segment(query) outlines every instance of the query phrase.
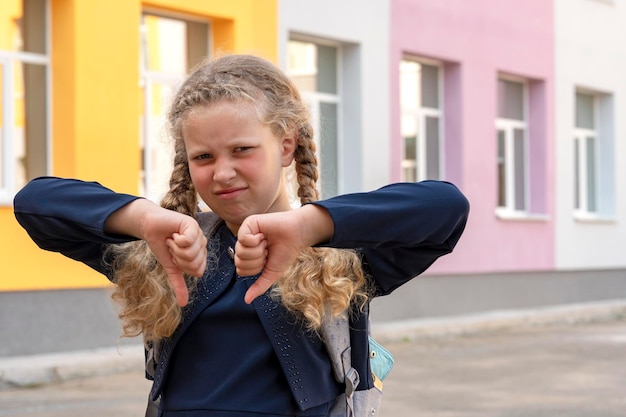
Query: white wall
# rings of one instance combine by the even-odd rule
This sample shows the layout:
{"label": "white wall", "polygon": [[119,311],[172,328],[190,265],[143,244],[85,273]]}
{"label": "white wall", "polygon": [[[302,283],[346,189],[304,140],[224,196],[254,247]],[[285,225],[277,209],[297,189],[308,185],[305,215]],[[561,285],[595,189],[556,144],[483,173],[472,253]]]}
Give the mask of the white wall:
{"label": "white wall", "polygon": [[[626,240],[626,119],[626,46],[626,5],[623,1],[603,0],[555,0],[555,67],[556,107],[555,111],[556,169],[556,269],[588,269],[621,268],[626,267],[626,252],[624,248]],[[575,219],[573,213],[574,189],[574,177],[572,129],[574,125],[574,93],[576,88],[586,88],[610,95],[609,105],[612,109],[614,148],[612,162],[613,176],[603,180],[601,186],[609,189],[611,212],[604,214],[600,220],[583,221]]]}
{"label": "white wall", "polygon": [[369,190],[388,183],[390,179],[389,60],[389,2],[385,0],[281,0],[279,6],[279,57],[281,66],[286,69],[287,43],[292,33],[340,42],[343,46],[342,64],[343,119],[343,146],[341,155],[340,192],[348,192]]}

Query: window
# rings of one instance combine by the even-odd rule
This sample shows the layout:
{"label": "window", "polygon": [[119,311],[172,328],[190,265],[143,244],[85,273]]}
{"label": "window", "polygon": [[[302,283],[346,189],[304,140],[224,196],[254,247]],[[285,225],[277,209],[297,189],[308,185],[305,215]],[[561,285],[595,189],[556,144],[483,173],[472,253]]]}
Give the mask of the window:
{"label": "window", "polygon": [[613,96],[609,94],[586,90],[580,90],[575,92],[573,139],[574,215],[580,219],[587,219],[610,218],[614,216],[615,194],[615,167]]}
{"label": "window", "polygon": [[0,17],[0,26],[4,29],[0,35],[0,200],[0,204],[9,204],[14,194],[29,180],[48,173],[50,164],[49,139],[49,93],[48,20],[48,0],[23,0],[11,2]]}
{"label": "window", "polygon": [[402,161],[402,180],[413,182],[428,179],[441,179],[441,130],[441,122],[442,118],[440,85],[441,69],[439,65],[423,63],[410,60],[402,60],[400,64],[401,131],[404,147],[404,157]]}
{"label": "window", "polygon": [[498,79],[498,104],[496,125],[498,190],[497,195],[497,205],[500,210],[508,212],[525,212],[527,208],[527,156],[528,152],[527,137],[528,133],[526,104],[527,100],[527,87],[525,83],[506,79]]}
{"label": "window", "polygon": [[173,146],[168,139],[166,129],[166,115],[170,102],[178,86],[190,69],[207,56],[209,52],[209,26],[207,22],[176,19],[145,12],[142,17],[141,38],[141,85],[143,97],[142,131],[140,137],[142,152],[142,169],[140,181],[140,193],[150,199],[159,201],[169,188],[169,181],[173,160]]}
{"label": "window", "polygon": [[575,107],[574,152],[574,206],[576,210],[585,213],[594,213],[597,209],[597,153],[596,110],[596,101],[593,95],[580,93],[576,93]]}
{"label": "window", "polygon": [[339,95],[338,56],[339,50],[337,46],[320,44],[306,41],[290,40],[288,44],[288,56],[287,73],[297,86],[308,105],[311,115],[318,155],[320,174],[319,186],[323,197],[333,196],[339,194],[339,116],[341,100]]}

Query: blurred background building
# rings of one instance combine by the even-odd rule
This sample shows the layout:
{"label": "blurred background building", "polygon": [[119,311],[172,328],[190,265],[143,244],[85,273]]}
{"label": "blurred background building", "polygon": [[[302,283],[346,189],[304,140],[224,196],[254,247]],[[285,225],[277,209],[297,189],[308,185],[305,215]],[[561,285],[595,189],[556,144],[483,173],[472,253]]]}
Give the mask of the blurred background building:
{"label": "blurred background building", "polygon": [[94,348],[115,345],[121,329],[109,297],[109,281],[85,266],[37,248],[14,219],[12,197],[28,180],[41,175],[67,176],[96,181],[119,192],[138,193],[158,202],[166,186],[171,162],[164,116],[171,94],[187,72],[202,59],[224,53],[254,53],[275,62],[296,81],[310,107],[317,133],[323,197],[373,189],[390,182],[441,179],[456,183],[471,201],[470,222],[457,250],[394,295],[374,301],[373,320],[386,321],[560,305],[626,298],[626,117],[626,47],[626,4],[616,0],[477,0],[470,2],[450,0],[183,0],[1,0],[0,5],[0,301],[0,356]]}

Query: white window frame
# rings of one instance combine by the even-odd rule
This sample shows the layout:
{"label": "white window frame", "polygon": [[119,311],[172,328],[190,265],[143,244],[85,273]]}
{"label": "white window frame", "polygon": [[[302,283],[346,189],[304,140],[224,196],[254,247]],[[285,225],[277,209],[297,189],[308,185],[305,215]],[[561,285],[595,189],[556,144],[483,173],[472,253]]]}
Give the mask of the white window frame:
{"label": "white window frame", "polygon": [[[336,123],[336,171],[334,175],[335,188],[340,195],[343,191],[342,181],[344,148],[343,131],[342,99],[341,94],[342,88],[341,83],[342,81],[341,72],[342,45],[339,43],[306,36],[292,34],[288,40],[289,41],[312,43],[319,46],[330,46],[336,48],[336,60],[337,66],[335,69],[337,80],[337,94],[298,90],[309,109],[311,118],[311,122],[314,132],[314,140],[316,147],[316,156],[320,162],[324,157],[324,150],[321,145],[321,136],[323,121],[321,118],[321,104],[335,104],[337,108]],[[323,178],[329,173],[322,173],[321,161],[318,168],[319,170],[319,178],[317,184],[318,189],[322,198],[332,197],[334,194],[328,195],[325,191],[325,186]]]}
{"label": "white window frame", "polygon": [[[173,162],[173,146],[162,139],[168,136],[165,131],[167,106],[163,109],[163,119],[160,123],[155,122],[150,110],[153,102],[155,86],[169,87],[173,95],[187,75],[186,71],[179,73],[149,70],[143,58],[140,63],[140,74],[139,85],[144,91],[143,99],[144,113],[141,119],[142,131],[140,135],[140,145],[142,152],[143,167],[140,171],[139,188],[145,197],[156,202],[160,201],[167,190],[167,184],[161,184],[151,174],[155,168],[153,161],[153,154],[159,154],[165,166],[160,165],[159,168],[170,174]],[[211,51],[211,26],[209,21],[195,18],[175,12],[166,14],[160,11],[145,7],[142,11],[142,15],[148,15],[186,22],[194,21],[206,24],[209,38],[208,43]],[[145,52],[142,38],[140,49],[142,56]]]}
{"label": "white window frame", "polygon": [[401,102],[401,119],[405,116],[415,117],[418,128],[416,142],[416,147],[417,159],[407,159],[404,138],[402,138],[402,155],[401,168],[403,181],[406,181],[405,173],[405,169],[415,169],[416,177],[416,182],[428,179],[428,170],[426,130],[426,121],[427,117],[436,117],[438,122],[438,130],[439,134],[438,141],[438,169],[437,178],[429,178],[432,179],[441,179],[444,171],[443,163],[443,140],[444,136],[443,125],[444,104],[443,99],[443,65],[439,62],[421,58],[406,56],[401,61],[410,61],[436,67],[438,71],[438,80],[437,91],[439,104],[439,108],[425,107],[403,107]]}
{"label": "white window frame", "polygon": [[[598,184],[598,140],[596,131],[588,129],[574,128],[574,146],[578,148],[578,161],[577,159],[578,172],[574,174],[578,180],[575,186],[577,186],[578,200],[579,205],[575,209],[575,217],[596,217],[598,209],[598,195],[597,190]],[[588,152],[587,141],[591,139],[594,150],[594,173],[593,177],[595,194],[593,197],[595,208],[590,210],[589,203],[589,194],[588,192],[590,179],[587,161],[588,161]]]}
{"label": "white window frame", "polygon": [[[580,93],[591,97],[593,101],[592,108],[593,129],[585,128],[576,126],[576,117],[574,117],[573,140],[573,153],[577,159],[573,168],[574,172],[574,176],[577,180],[574,184],[574,192],[578,194],[578,207],[574,204],[574,217],[583,220],[599,219],[601,196],[599,190],[599,179],[601,175],[600,158],[600,136],[599,131],[600,127],[599,106],[599,102],[600,98],[597,93],[586,91],[575,91],[574,95],[575,109],[575,115],[578,110],[576,107],[577,100],[576,95]],[[595,207],[592,210],[589,206],[589,192],[588,194],[590,180],[589,176],[587,140],[592,140],[594,156],[593,189],[595,192],[593,199]],[[578,155],[574,152],[578,148]]]}
{"label": "white window frame", "polygon": [[[337,129],[336,133],[337,141],[336,146],[337,158],[336,162],[337,166],[337,171],[334,176],[335,187],[340,195],[340,190],[341,184],[340,178],[341,166],[341,156],[342,142],[340,138],[341,132],[341,118],[340,114],[341,110],[341,101],[338,95],[315,92],[301,92],[301,96],[308,106],[311,118],[311,123],[314,130],[314,140],[316,147],[316,156],[320,162],[324,157],[323,153],[326,150],[322,147],[321,140],[321,135],[323,122],[321,114],[321,104],[335,104],[337,107]],[[322,173],[321,161],[318,169],[320,170],[318,182],[318,188],[322,196],[329,197],[334,195],[326,195],[324,191],[325,187],[324,178],[327,173]]]}
{"label": "white window frame", "polygon": [[[529,172],[529,130],[528,121],[529,109],[528,105],[529,87],[527,80],[515,77],[499,75],[496,81],[504,80],[522,84],[523,90],[523,108],[525,120],[508,119],[497,116],[495,124],[496,134],[496,150],[498,145],[498,136],[500,131],[503,131],[505,135],[504,143],[505,149],[504,153],[505,163],[505,185],[506,189],[504,206],[499,206],[497,201],[496,213],[499,217],[506,218],[525,218],[529,216],[530,199],[529,184],[530,179]],[[524,162],[523,171],[524,191],[523,189],[524,201],[524,205],[523,209],[516,209],[516,199],[515,154],[514,134],[515,130],[523,130],[523,160]],[[497,160],[500,156],[496,154]]]}
{"label": "white window frame", "polygon": [[[49,0],[45,2],[46,10],[46,27],[48,32],[45,36],[47,54],[43,54],[28,52],[0,50],[0,66],[2,70],[2,117],[3,123],[0,134],[2,138],[10,139],[15,137],[15,128],[14,124],[15,116],[14,102],[15,94],[15,79],[14,64],[31,64],[45,66],[46,92],[46,139],[46,174],[50,174],[52,168],[51,135],[51,62],[50,58],[51,42],[50,29],[51,25]],[[2,176],[4,184],[0,182],[0,206],[11,205],[14,197],[18,190],[16,186],[16,175],[17,169],[15,157],[15,150],[13,140],[2,140],[1,162]]]}
{"label": "white window frame", "polygon": [[143,188],[143,195],[147,198],[158,202],[163,196],[163,191],[159,189],[156,179],[151,174],[155,167],[153,163],[153,153],[162,153],[171,157],[165,163],[171,164],[161,168],[171,173],[171,168],[172,146],[164,146],[163,142],[159,145],[160,139],[164,137],[163,130],[165,127],[165,117],[161,124],[161,128],[155,128],[156,123],[149,110],[153,100],[155,86],[169,86],[174,92],[181,83],[181,75],[152,71],[147,71],[142,68],[140,81],[141,85],[144,90],[144,114],[142,118],[142,133],[140,139],[140,145],[142,149],[143,168],[140,173],[141,189]]}

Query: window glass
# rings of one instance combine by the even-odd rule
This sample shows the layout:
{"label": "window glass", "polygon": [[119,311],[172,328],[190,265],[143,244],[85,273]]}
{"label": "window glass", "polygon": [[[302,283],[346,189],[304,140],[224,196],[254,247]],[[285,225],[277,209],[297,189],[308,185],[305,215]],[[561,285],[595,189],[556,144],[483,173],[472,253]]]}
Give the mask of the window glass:
{"label": "window glass", "polygon": [[420,77],[420,71],[421,65],[414,61],[402,60],[400,66],[400,92],[401,106],[404,108],[416,108],[420,107],[421,101],[421,94],[420,92],[422,85]]}
{"label": "window glass", "polygon": [[576,93],[576,127],[580,128],[593,129],[595,128],[594,117],[594,97],[591,95],[579,93]]}
{"label": "window glass", "polygon": [[337,112],[337,103],[325,103],[320,103],[321,118],[322,122],[320,136],[321,149],[320,168],[322,192],[325,196],[333,196],[338,194],[337,174],[338,168],[337,135],[338,137]]}
{"label": "window glass", "polygon": [[503,130],[497,130],[497,152],[498,156],[497,160],[498,172],[498,207],[506,207],[506,165],[505,146],[506,132]]}
{"label": "window glass", "polygon": [[580,156],[580,144],[579,140],[575,139],[574,142],[574,206],[577,210],[581,208],[581,204],[580,199],[581,201],[580,190],[581,184],[580,169],[581,169],[579,160]]}
{"label": "window glass", "polygon": [[435,117],[426,117],[426,155],[427,165],[426,179],[439,179],[440,166],[439,168],[440,151],[439,136],[440,138],[439,127],[439,118]]}
{"label": "window glass", "polygon": [[16,108],[19,112],[15,114],[24,118],[20,121],[16,119],[16,125],[21,122],[24,127],[21,133],[23,138],[22,150],[15,156],[22,162],[24,172],[23,176],[18,175],[16,187],[20,188],[30,179],[45,175],[47,170],[47,126],[46,119],[41,116],[46,114],[47,103],[46,74],[47,70],[45,66],[33,64],[23,64],[18,65],[23,75],[23,100],[16,100]]}
{"label": "window glass", "polygon": [[520,211],[524,210],[526,206],[525,199],[525,146],[524,131],[520,129],[514,129],[514,147],[515,189],[515,209]]}
{"label": "window glass", "polygon": [[6,137],[5,133],[4,108],[4,100],[5,92],[3,80],[4,80],[4,66],[0,60],[0,190],[6,190],[7,186],[6,182],[5,173],[7,162],[5,159],[5,148],[8,146],[5,142]]}
{"label": "window glass", "polygon": [[400,76],[401,90],[400,88],[401,104],[404,107],[427,107],[437,109],[439,108],[439,69],[437,66],[424,64],[413,61],[403,60],[400,65]]}
{"label": "window glass", "polygon": [[498,80],[498,117],[503,118],[522,121],[525,120],[524,109],[524,86],[522,83],[501,79]]}
{"label": "window glass", "polygon": [[315,44],[307,42],[303,42],[291,40],[288,44],[288,71],[291,79],[297,86],[300,91],[316,91],[317,87],[317,49]]}
{"label": "window glass", "polygon": [[186,21],[151,15],[144,15],[142,30],[144,46],[143,50],[144,68],[151,71],[155,71],[170,72],[180,74],[184,74],[187,69],[187,50]]}
{"label": "window glass", "polygon": [[47,0],[14,0],[8,9],[11,9],[7,15],[0,17],[0,19],[8,20],[2,24],[3,30],[8,31],[9,35],[3,39],[0,49],[9,50],[17,52],[29,52],[39,54],[47,54],[46,44],[47,22],[46,18],[47,4]]}
{"label": "window glass", "polygon": [[301,91],[318,92],[322,93],[337,94],[338,90],[337,67],[337,48],[332,46],[320,45],[310,42],[304,42],[291,40],[288,45],[288,72],[290,77]]}
{"label": "window glass", "polygon": [[422,94],[421,94],[423,106],[433,108],[439,108],[439,94],[438,90],[439,84],[439,71],[438,67],[430,65],[421,64],[421,88]]}
{"label": "window glass", "polygon": [[441,103],[440,94],[440,68],[436,65],[426,64],[416,61],[405,59],[400,62],[399,71],[400,81],[401,130],[404,146],[404,153],[402,163],[402,181],[418,181],[428,179],[439,179],[442,171],[440,160],[442,141],[441,128],[442,112],[440,108]]}
{"label": "window glass", "polygon": [[596,167],[596,153],[595,138],[591,137],[586,137],[587,175],[587,211],[592,212],[596,212],[596,174],[597,170]]}
{"label": "window glass", "polygon": [[402,164],[403,178],[404,181],[414,182],[417,181],[417,174],[416,169],[417,165],[418,151],[417,145],[418,119],[412,115],[402,115],[401,125],[402,135],[404,143],[404,159]]}
{"label": "window glass", "polygon": [[317,91],[324,93],[337,94],[337,47],[318,45],[317,50],[318,65],[317,63],[318,74]]}

